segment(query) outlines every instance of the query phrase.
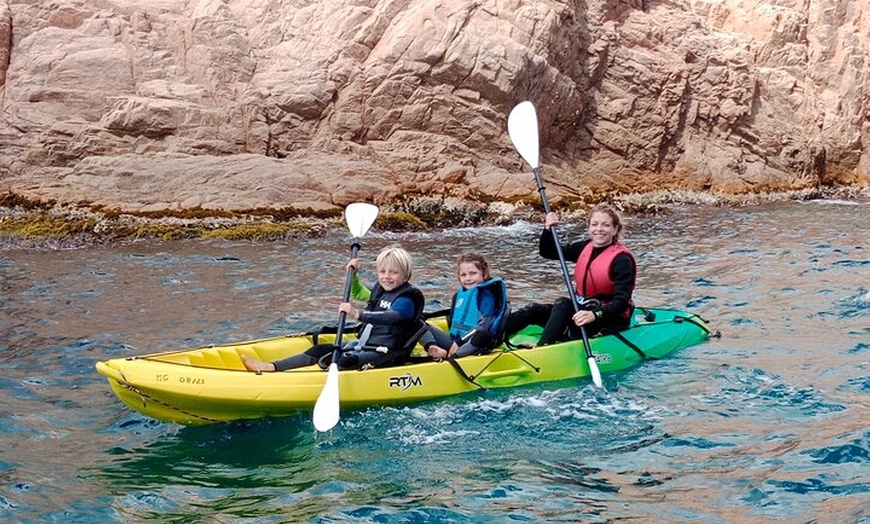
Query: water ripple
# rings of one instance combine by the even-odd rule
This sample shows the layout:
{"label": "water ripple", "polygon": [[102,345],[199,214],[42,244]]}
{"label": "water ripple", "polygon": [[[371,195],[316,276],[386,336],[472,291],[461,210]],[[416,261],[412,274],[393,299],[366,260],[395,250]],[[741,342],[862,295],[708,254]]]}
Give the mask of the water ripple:
{"label": "water ripple", "polygon": [[821,464],[840,464],[853,462],[857,463],[870,462],[870,450],[867,446],[866,438],[862,441],[855,440],[851,443],[838,446],[828,447],[807,451],[806,453],[813,458],[813,462]]}
{"label": "water ripple", "polygon": [[778,413],[799,413],[805,416],[812,417],[840,412],[848,408],[837,404],[824,402],[820,393],[810,388],[800,388],[790,385],[760,369],[755,369],[748,373],[738,368],[729,368],[729,373],[720,375],[719,380],[722,384],[728,384],[717,393],[700,399],[704,402],[718,406],[728,406],[726,412],[755,413],[763,417],[770,416],[771,411]]}
{"label": "water ripple", "polygon": [[[0,516],[4,522],[514,522],[867,522],[868,462],[867,403],[870,293],[860,278],[867,268],[866,233],[854,225],[870,223],[870,204],[824,202],[772,204],[737,208],[676,207],[666,216],[627,216],[625,238],[639,260],[637,304],[684,308],[708,318],[723,337],[622,373],[607,373],[603,391],[582,380],[502,391],[486,391],[419,405],[344,411],[338,428],[326,433],[314,432],[309,414],[200,428],[184,428],[147,419],[122,405],[92,368],[98,359],[308,330],[336,323],[350,241],[343,230],[290,244],[217,241],[141,242],[125,246],[74,247],[56,251],[6,243],[0,247]],[[448,304],[455,284],[454,257],[467,249],[485,252],[498,275],[506,277],[513,304],[551,300],[564,293],[558,264],[538,258],[539,223],[522,222],[506,227],[409,233],[372,232],[362,241],[363,280],[373,282],[373,258],[381,248],[398,242],[414,253],[415,277],[432,309]],[[564,224],[565,239],[583,234],[582,224]],[[685,241],[669,242],[677,231]]]}

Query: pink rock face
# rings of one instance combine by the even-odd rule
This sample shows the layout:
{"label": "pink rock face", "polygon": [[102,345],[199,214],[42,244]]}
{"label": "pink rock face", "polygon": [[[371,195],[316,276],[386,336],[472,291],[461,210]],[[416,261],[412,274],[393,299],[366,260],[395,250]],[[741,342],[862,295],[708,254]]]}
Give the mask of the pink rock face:
{"label": "pink rock face", "polygon": [[531,2],[435,0],[425,1],[313,2],[250,0],[0,0],[0,104],[0,190],[46,200],[93,203],[131,211],[191,208],[249,209],[261,207],[336,208],[356,200],[390,202],[398,196],[446,196],[457,200],[521,202],[535,197],[534,181],[506,135],[506,115],[520,100],[534,101],[540,122],[543,167],[551,198],[580,199],[606,193],[675,188],[730,193],[799,189],[830,183],[868,185],[870,129],[867,124],[870,17],[860,2],[697,0],[685,5],[635,0],[545,1]]}

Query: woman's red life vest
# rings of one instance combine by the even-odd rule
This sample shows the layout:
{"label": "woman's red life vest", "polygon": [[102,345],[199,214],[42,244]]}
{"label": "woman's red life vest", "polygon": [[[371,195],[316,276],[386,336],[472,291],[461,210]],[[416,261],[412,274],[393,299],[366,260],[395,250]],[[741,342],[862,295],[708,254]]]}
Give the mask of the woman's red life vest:
{"label": "woman's red life vest", "polygon": [[[604,303],[611,301],[614,291],[614,284],[610,277],[610,270],[615,257],[622,253],[629,255],[634,262],[633,254],[623,243],[614,243],[604,249],[594,260],[590,261],[594,246],[590,241],[583,249],[575,265],[574,272],[576,293],[583,298],[595,298]],[[626,317],[630,316],[631,307],[627,307],[621,316]],[[636,262],[634,265],[636,278]]]}

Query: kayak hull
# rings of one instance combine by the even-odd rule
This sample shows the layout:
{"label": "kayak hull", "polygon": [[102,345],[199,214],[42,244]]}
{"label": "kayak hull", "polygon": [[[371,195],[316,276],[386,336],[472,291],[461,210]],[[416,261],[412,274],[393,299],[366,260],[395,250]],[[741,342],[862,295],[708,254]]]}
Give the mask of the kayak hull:
{"label": "kayak hull", "polygon": [[[312,409],[325,384],[327,373],[315,366],[274,373],[252,373],[244,368],[241,356],[246,355],[260,360],[273,361],[305,350],[316,341],[310,333],[108,360],[96,364],[97,371],[106,377],[114,393],[129,407],[155,419],[189,425],[199,425],[245,419],[284,416]],[[340,371],[339,396],[343,410],[370,406],[414,403],[486,389],[504,388],[586,377],[591,375],[580,340],[529,349],[498,348],[486,355],[465,357],[454,361],[456,365],[428,360],[393,367]],[[680,349],[703,342],[709,335],[709,328],[701,317],[674,310],[638,309],[633,327],[618,334],[590,338],[590,345],[603,375],[633,367],[643,360],[662,358]],[[511,339],[515,343],[536,341],[540,328],[533,327]],[[332,342],[333,335],[319,335],[316,343]],[[414,354],[423,354],[419,346]]]}

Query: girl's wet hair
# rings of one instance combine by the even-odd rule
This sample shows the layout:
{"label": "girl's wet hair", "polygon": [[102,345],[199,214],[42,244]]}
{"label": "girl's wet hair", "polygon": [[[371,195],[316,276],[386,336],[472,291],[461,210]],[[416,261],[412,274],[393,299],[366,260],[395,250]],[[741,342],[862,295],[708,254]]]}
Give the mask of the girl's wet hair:
{"label": "girl's wet hair", "polygon": [[376,260],[376,267],[379,269],[386,265],[391,265],[399,269],[405,277],[406,280],[410,280],[412,273],[412,259],[410,254],[402,248],[397,246],[390,246],[381,250]]}
{"label": "girl's wet hair", "polygon": [[460,264],[467,263],[473,263],[482,274],[484,281],[489,280],[491,277],[489,264],[483,255],[472,252],[468,252],[460,255],[457,259],[456,266],[458,271]]}
{"label": "girl's wet hair", "polygon": [[594,213],[598,212],[607,214],[610,217],[616,231],[614,235],[614,242],[619,242],[619,235],[622,231],[623,226],[619,215],[613,207],[606,203],[599,203],[593,207],[589,214],[587,224],[591,223],[591,220]]}

